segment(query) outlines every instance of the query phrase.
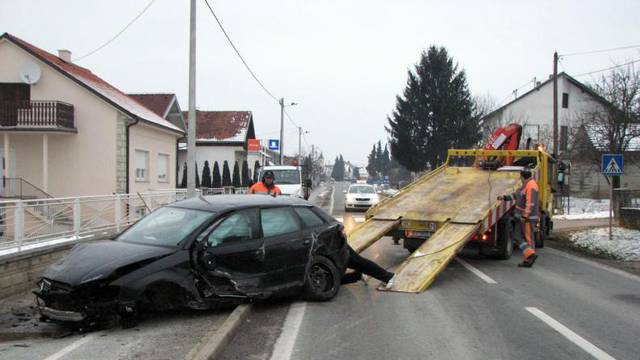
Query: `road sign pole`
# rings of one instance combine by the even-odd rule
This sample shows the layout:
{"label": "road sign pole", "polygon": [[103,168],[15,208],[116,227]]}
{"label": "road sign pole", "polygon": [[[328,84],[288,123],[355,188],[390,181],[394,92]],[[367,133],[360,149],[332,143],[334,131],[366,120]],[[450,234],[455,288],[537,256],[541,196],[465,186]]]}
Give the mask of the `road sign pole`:
{"label": "road sign pole", "polygon": [[613,177],[610,177],[610,197],[609,216],[609,240],[612,240],[612,229],[613,201]]}

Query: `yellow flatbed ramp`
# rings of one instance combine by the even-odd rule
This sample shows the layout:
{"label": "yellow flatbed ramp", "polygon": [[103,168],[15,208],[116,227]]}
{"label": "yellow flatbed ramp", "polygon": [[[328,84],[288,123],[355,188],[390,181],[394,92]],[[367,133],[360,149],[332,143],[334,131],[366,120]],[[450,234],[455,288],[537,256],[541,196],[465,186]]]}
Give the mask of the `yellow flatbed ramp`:
{"label": "yellow flatbed ramp", "polygon": [[450,167],[444,166],[425,175],[393,197],[386,199],[367,213],[368,219],[348,234],[348,242],[356,251],[361,252],[401,224],[403,220],[436,222],[441,224],[435,233],[400,265],[393,280],[385,287],[379,290],[417,293],[425,291],[428,287],[470,240],[492,208],[498,206],[497,197],[515,190],[518,185],[519,173],[513,172],[488,171],[472,167]]}

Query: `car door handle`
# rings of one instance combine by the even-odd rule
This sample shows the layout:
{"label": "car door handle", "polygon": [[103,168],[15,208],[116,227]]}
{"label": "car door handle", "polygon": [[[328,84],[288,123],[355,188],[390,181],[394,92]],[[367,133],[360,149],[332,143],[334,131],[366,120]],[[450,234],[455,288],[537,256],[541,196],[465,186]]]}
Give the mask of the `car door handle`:
{"label": "car door handle", "polygon": [[264,247],[262,247],[258,249],[254,252],[255,257],[261,260],[264,259],[265,251]]}

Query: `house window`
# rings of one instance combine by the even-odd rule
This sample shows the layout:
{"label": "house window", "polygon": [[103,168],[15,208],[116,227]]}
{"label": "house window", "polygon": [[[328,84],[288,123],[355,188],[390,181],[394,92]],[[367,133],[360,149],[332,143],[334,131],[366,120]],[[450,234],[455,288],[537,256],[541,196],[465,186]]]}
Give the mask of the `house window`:
{"label": "house window", "polygon": [[158,177],[158,182],[168,182],[169,180],[168,176],[169,162],[169,155],[167,154],[158,154],[158,165],[157,169]]}
{"label": "house window", "polygon": [[569,94],[567,93],[563,93],[562,96],[562,108],[568,108],[569,98]]}
{"label": "house window", "polygon": [[561,126],[560,133],[560,151],[566,151],[568,146],[568,126]]}
{"label": "house window", "polygon": [[135,175],[136,181],[143,182],[148,181],[149,165],[149,151],[139,150],[135,149]]}

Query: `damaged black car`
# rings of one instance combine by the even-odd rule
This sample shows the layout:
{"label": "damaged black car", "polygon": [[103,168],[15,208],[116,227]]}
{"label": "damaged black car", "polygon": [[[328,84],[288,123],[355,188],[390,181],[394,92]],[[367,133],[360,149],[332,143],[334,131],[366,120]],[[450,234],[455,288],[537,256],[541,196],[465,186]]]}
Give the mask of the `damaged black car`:
{"label": "damaged black car", "polygon": [[338,292],[349,256],[342,225],[321,209],[301,199],[281,197],[234,195],[218,195],[185,200],[157,209],[113,239],[78,244],[63,259],[46,270],[35,292],[42,320],[91,323],[106,321],[134,322],[140,310],[184,308],[209,309],[224,303],[236,303],[277,296],[302,295],[305,300],[320,301],[332,299]]}

